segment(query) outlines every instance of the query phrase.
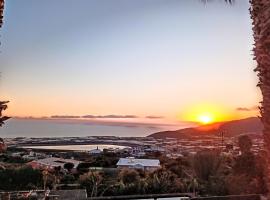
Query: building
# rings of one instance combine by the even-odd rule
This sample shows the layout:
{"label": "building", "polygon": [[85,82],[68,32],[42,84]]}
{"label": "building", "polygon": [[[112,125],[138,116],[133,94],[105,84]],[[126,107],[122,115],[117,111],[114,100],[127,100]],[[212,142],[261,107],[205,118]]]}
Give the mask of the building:
{"label": "building", "polygon": [[155,170],[159,168],[160,168],[160,161],[157,159],[136,159],[133,157],[129,157],[127,158],[120,158],[117,164],[117,167],[120,168],[129,168],[136,169],[151,170]]}
{"label": "building", "polygon": [[50,158],[41,159],[32,161],[28,163],[32,168],[37,169],[44,169],[42,168],[54,169],[55,167],[59,167],[64,168],[64,165],[67,163],[73,163],[75,168],[79,165],[80,161],[75,160],[71,159],[67,159],[52,157],[48,157]]}
{"label": "building", "polygon": [[98,145],[96,149],[89,150],[91,151],[88,152],[92,155],[100,155],[103,151],[98,148]]}

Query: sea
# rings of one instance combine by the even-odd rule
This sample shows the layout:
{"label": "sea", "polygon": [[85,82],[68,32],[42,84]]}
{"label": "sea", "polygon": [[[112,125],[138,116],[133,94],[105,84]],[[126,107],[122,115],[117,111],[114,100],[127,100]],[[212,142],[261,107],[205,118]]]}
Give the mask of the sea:
{"label": "sea", "polygon": [[107,136],[130,137],[144,137],[156,132],[168,130],[175,130],[191,126],[192,125],[187,123],[167,124],[136,123],[103,122],[90,121],[78,120],[62,120],[40,119],[21,119],[17,118],[8,120],[4,126],[0,128],[0,137],[4,138],[27,137],[37,138],[48,137],[73,137],[96,136]]}

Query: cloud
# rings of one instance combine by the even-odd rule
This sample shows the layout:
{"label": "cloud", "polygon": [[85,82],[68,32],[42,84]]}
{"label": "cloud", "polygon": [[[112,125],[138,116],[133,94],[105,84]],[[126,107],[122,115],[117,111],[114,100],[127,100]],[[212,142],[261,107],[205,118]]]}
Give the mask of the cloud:
{"label": "cloud", "polygon": [[96,118],[96,116],[92,115],[85,115],[80,117],[85,118],[90,118],[88,119]]}
{"label": "cloud", "polygon": [[238,111],[242,111],[246,112],[250,111],[254,111],[258,110],[258,106],[254,106],[250,107],[239,107],[235,109]]}
{"label": "cloud", "polygon": [[113,115],[97,115],[99,116],[93,115],[85,115],[81,117],[84,118],[91,118],[89,119],[100,118],[104,119],[111,118],[139,118],[135,115],[115,115],[111,114]]}
{"label": "cloud", "polygon": [[153,119],[161,119],[165,117],[161,116],[155,116],[149,115],[151,116],[147,116],[144,118]]}
{"label": "cloud", "polygon": [[239,107],[235,109],[238,111],[250,111],[250,109],[245,107]]}
{"label": "cloud", "polygon": [[49,118],[65,119],[70,119],[73,118],[71,119],[76,118],[80,118],[80,116],[66,115],[54,115]]}
{"label": "cloud", "polygon": [[[93,119],[132,119],[139,118],[138,116],[134,115],[119,115],[112,114],[108,115],[85,115],[81,116],[71,115],[54,115],[49,118],[60,119],[72,119],[76,118]],[[144,118],[151,119],[160,119],[164,118],[163,116],[159,116],[149,115]]]}

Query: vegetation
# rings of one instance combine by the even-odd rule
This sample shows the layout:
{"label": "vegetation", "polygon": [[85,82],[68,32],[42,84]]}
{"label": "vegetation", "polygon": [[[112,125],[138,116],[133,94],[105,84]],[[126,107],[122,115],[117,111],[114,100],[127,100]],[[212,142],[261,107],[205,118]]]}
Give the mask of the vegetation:
{"label": "vegetation", "polygon": [[28,161],[19,156],[17,157],[10,156],[6,154],[2,154],[1,156],[0,154],[0,162],[11,163],[18,163],[16,164],[20,163],[22,164],[27,162]]}
{"label": "vegetation", "polygon": [[101,195],[104,191],[104,186],[103,179],[104,181],[103,175],[99,172],[91,171],[83,175],[81,175],[79,180],[81,185],[87,189],[90,197],[93,197]]}
{"label": "vegetation", "polygon": [[74,176],[70,174],[67,174],[66,176],[65,174],[61,180],[61,183],[66,184],[73,184],[75,181],[76,180]]}
{"label": "vegetation", "polygon": [[[9,102],[7,101],[0,101],[0,127],[2,126],[7,119],[9,119],[9,117],[3,116],[2,115],[2,111],[6,110],[7,109],[7,105],[5,105]],[[7,148],[7,147],[4,142],[4,141],[1,137],[0,139],[0,153],[5,151]],[[1,5],[2,4],[0,0],[0,12],[1,15],[3,11],[2,8],[3,5]],[[0,27],[1,27],[2,19],[0,14]]]}
{"label": "vegetation", "polygon": [[[265,160],[261,158],[261,155],[255,156],[251,151],[252,142],[249,137],[245,136],[239,136],[239,145],[241,153],[235,160],[234,165],[232,169],[232,173],[228,177],[227,182],[228,180],[228,192],[231,194],[235,194],[258,193],[266,193],[266,185],[265,185],[263,172],[265,171],[264,166]],[[245,187],[242,186],[245,185]]]}
{"label": "vegetation", "polygon": [[[173,159],[160,155],[156,158],[160,159],[162,167],[154,171],[146,171],[134,169],[116,169],[114,165],[104,165],[104,163],[108,163],[117,158],[110,157],[106,155],[95,156],[88,157],[85,162],[80,163],[73,171],[73,164],[66,163],[63,169],[59,167],[48,171],[47,170],[41,171],[21,166],[27,166],[19,160],[16,165],[16,159],[8,163],[3,160],[4,166],[0,171],[0,190],[19,190],[35,188],[41,189],[45,187],[50,189],[57,188],[57,185],[64,185],[66,189],[74,187],[86,188],[89,196],[106,196],[121,195],[144,194],[186,192],[204,196],[216,196],[234,194],[243,194],[252,193],[265,194],[267,190],[264,173],[265,169],[265,156],[264,152],[255,155],[252,151],[252,142],[248,136],[240,136],[238,142],[241,154],[236,156],[232,154],[219,151],[205,150],[199,152],[193,156],[186,156]],[[104,167],[94,167],[94,163]],[[3,159],[9,159],[4,156]]]}
{"label": "vegetation", "polygon": [[74,167],[74,164],[72,163],[65,163],[64,165],[64,169],[65,169],[70,172]]}
{"label": "vegetation", "polygon": [[7,101],[0,101],[0,127],[4,124],[4,120],[5,121],[8,119],[10,118],[6,116],[2,116],[2,111],[6,110],[7,109],[7,105],[5,105],[9,102]]}
{"label": "vegetation", "polygon": [[191,192],[201,195],[211,195],[216,196],[234,194],[247,194],[255,193],[259,194],[266,193],[266,185],[264,179],[264,157],[262,154],[254,155],[251,151],[252,144],[250,138],[246,136],[240,136],[239,141],[241,155],[235,157],[231,154],[218,151],[214,151],[206,150],[199,152],[193,157],[184,157],[176,159],[162,158],[163,167],[155,171],[145,171],[133,169],[124,169],[115,172],[114,178],[107,176],[104,170],[100,171],[94,170],[80,176],[79,180],[81,187],[86,188],[90,196],[113,195],[151,194],[158,193]]}
{"label": "vegetation", "polygon": [[4,0],[0,0],[0,29],[2,26],[3,22],[3,18],[4,4]]}
{"label": "vegetation", "polygon": [[42,186],[42,174],[39,170],[35,170],[29,167],[21,167],[23,168],[9,169],[0,169],[0,190],[10,191],[35,189],[36,188],[41,188]]}
{"label": "vegetation", "polygon": [[253,34],[255,43],[254,44],[254,58],[257,62],[257,66],[254,71],[258,73],[259,81],[258,86],[262,93],[262,100],[260,108],[261,118],[261,122],[262,120],[264,126],[264,130],[263,130],[265,146],[267,162],[267,166],[266,175],[267,179],[268,191],[270,191],[270,170],[269,166],[270,158],[270,92],[269,94],[270,88],[270,69],[269,65],[270,61],[270,48],[269,50],[270,42],[270,20],[269,22],[270,14],[270,0],[250,0],[251,7],[250,11],[253,27]]}

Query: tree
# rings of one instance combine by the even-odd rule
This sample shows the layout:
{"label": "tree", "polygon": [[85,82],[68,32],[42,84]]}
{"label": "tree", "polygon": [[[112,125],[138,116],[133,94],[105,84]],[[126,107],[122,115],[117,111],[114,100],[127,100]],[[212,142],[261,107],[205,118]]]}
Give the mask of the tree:
{"label": "tree", "polygon": [[69,173],[74,167],[74,164],[72,163],[65,163],[64,165],[64,169],[68,170]]}
{"label": "tree", "polygon": [[81,163],[79,163],[76,169],[77,169],[77,170],[79,174],[83,174],[89,172],[89,168],[91,167],[91,163],[83,162]]}
{"label": "tree", "polygon": [[141,179],[139,171],[138,171],[135,169],[122,169],[119,174],[119,190],[121,195],[126,195],[139,194],[143,194],[144,185],[142,183],[142,179]]}
{"label": "tree", "polygon": [[258,155],[254,155],[252,151],[251,152],[252,143],[251,139],[247,135],[243,135],[238,138],[238,144],[241,151],[241,155],[237,156],[234,164],[232,170],[232,174],[227,177],[227,182],[228,190],[230,194],[235,194],[258,193],[263,193],[266,191],[265,188],[264,173],[263,175],[265,163],[262,152]]}
{"label": "tree", "polygon": [[29,167],[23,167],[21,168],[0,170],[0,190],[9,191],[24,190],[31,189],[29,188],[32,184],[32,188],[36,188],[34,187],[40,188],[42,185],[42,173],[38,170],[33,169]]}
{"label": "tree", "polygon": [[[9,102],[7,101],[0,101],[0,127],[5,123],[3,122],[10,118],[6,116],[2,116],[2,111],[3,111],[7,109],[7,105],[5,105]],[[2,27],[3,21],[4,4],[4,0],[0,0],[0,28]],[[0,153],[6,150],[6,146],[2,138],[0,138]],[[1,41],[0,43],[1,45]]]}
{"label": "tree", "polygon": [[[267,161],[266,166],[266,172],[268,193],[268,199],[270,199],[270,47],[269,49],[270,43],[270,0],[249,0],[250,4],[250,13],[252,21],[253,28],[254,46],[253,50],[254,54],[254,59],[257,63],[257,67],[254,70],[257,74],[259,81],[257,85],[261,90],[262,96],[261,106],[259,106],[260,112],[260,118],[262,122],[264,127],[263,131],[264,139],[264,146],[266,153],[266,157]],[[224,0],[227,2],[231,2],[234,0]]]}
{"label": "tree", "polygon": [[211,175],[212,176],[213,176],[219,173],[221,169],[222,165],[222,158],[219,153],[215,151],[205,150],[200,152],[199,152],[194,156],[193,167],[195,173],[198,178],[203,181],[208,181]]}
{"label": "tree", "polygon": [[238,140],[238,145],[242,154],[249,153],[251,151],[252,145],[252,141],[248,135],[243,135],[239,137]]}
{"label": "tree", "polygon": [[86,188],[90,197],[96,197],[104,192],[104,190],[102,187],[104,186],[103,183],[104,178],[102,173],[93,171],[91,171],[87,173],[80,176],[79,181],[82,187]]}
{"label": "tree", "polygon": [[75,177],[73,176],[74,175],[69,174],[65,175],[61,180],[61,183],[67,184],[71,184],[75,182]]}
{"label": "tree", "polygon": [[[9,102],[7,101],[0,101],[0,127],[4,124],[4,120],[5,122],[8,118],[9,120],[9,117],[3,116],[2,115],[2,111],[6,110],[7,109],[7,105],[5,105]],[[1,137],[0,140],[0,153],[5,151],[7,147],[6,146],[3,139]],[[1,7],[1,2],[0,5]],[[1,20],[0,22],[1,24]]]}
{"label": "tree", "polygon": [[132,184],[137,183],[140,179],[139,173],[136,170],[132,169],[125,169],[121,170],[121,171],[119,175],[120,179],[123,183],[123,184],[127,185],[128,184]]}
{"label": "tree", "polygon": [[4,0],[0,0],[0,29],[2,26],[3,22],[3,18],[4,4]]}
{"label": "tree", "polygon": [[172,193],[183,192],[183,184],[180,178],[177,177],[177,175],[168,170],[164,168],[161,168],[148,174],[145,181],[146,183],[146,192],[151,194],[156,193]]}
{"label": "tree", "polygon": [[0,127],[4,124],[4,120],[5,121],[8,119],[10,118],[6,116],[2,116],[2,111],[3,111],[7,109],[7,105],[8,101],[0,101]]}
{"label": "tree", "polygon": [[1,137],[0,139],[0,153],[5,152],[7,148],[6,144],[5,144],[3,139]]}
{"label": "tree", "polygon": [[198,182],[198,186],[199,192],[202,194],[221,195],[225,195],[228,193],[227,192],[224,179],[231,171],[231,167],[229,163],[230,158],[224,155],[217,151],[205,150],[199,152],[194,156],[193,163],[193,167],[194,173],[193,171],[194,177],[192,178],[196,178]]}
{"label": "tree", "polygon": [[243,174],[249,176],[254,176],[256,172],[256,161],[255,156],[251,151],[252,146],[252,142],[249,136],[245,135],[243,135],[238,138],[238,143],[241,153],[242,154],[238,156],[235,161],[235,165],[233,167],[234,173],[239,174]]}
{"label": "tree", "polygon": [[53,186],[55,190],[57,186],[57,185],[60,181],[60,178],[61,166],[56,166],[58,167],[54,167],[53,173],[54,179],[54,181]]}
{"label": "tree", "polygon": [[[250,10],[253,28],[253,34],[255,43],[254,44],[254,58],[257,62],[257,66],[254,71],[257,72],[259,79],[258,87],[259,87],[262,93],[262,99],[260,109],[261,117],[260,117],[264,127],[263,133],[264,137],[265,148],[267,156],[267,168],[266,172],[267,180],[268,194],[270,194],[270,47],[269,49],[270,43],[270,0],[250,0],[251,7]],[[270,195],[267,197],[270,198]]]}

